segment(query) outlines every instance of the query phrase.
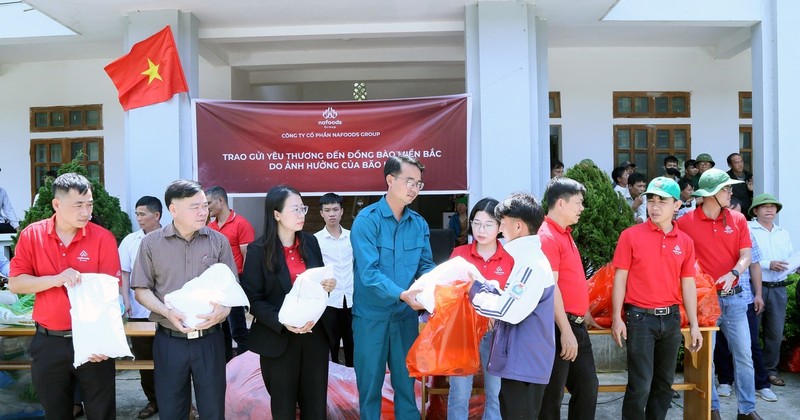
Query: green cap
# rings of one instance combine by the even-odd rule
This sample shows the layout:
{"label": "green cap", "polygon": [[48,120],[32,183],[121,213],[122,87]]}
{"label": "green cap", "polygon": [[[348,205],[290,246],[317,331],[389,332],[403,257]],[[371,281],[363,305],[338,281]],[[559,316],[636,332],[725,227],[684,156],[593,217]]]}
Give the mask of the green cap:
{"label": "green cap", "polygon": [[706,153],[701,153],[703,154],[698,155],[696,159],[695,160],[697,163],[702,162],[707,162],[711,163],[711,166],[714,167],[715,163],[712,158],[711,155]]}
{"label": "green cap", "polygon": [[463,204],[467,205],[468,203],[468,197],[466,196],[458,198],[454,201],[458,204]]}
{"label": "green cap", "polygon": [[665,198],[672,197],[676,200],[680,200],[680,189],[677,183],[672,179],[665,177],[657,177],[650,182],[644,194],[654,194]]}
{"label": "green cap", "polygon": [[743,181],[736,180],[732,180],[727,173],[719,169],[711,168],[701,175],[698,183],[698,187],[692,195],[698,197],[708,197],[713,196],[726,186],[743,183]]}
{"label": "green cap", "polygon": [[777,212],[780,212],[782,208],[782,204],[778,201],[774,195],[763,193],[765,194],[760,194],[755,197],[751,206],[748,211],[749,215],[755,218],[754,210],[759,206],[766,204],[775,204],[777,207]]}

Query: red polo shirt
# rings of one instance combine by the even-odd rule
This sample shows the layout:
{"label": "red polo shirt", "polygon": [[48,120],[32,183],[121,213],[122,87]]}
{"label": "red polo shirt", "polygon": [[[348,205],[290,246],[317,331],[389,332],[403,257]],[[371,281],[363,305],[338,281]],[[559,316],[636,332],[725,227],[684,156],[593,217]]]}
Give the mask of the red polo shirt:
{"label": "red polo shirt", "polygon": [[686,233],[680,230],[674,221],[672,231],[666,233],[649,219],[644,223],[625,229],[619,238],[612,263],[614,267],[628,271],[627,285],[624,302],[644,308],[659,308],[681,303],[681,277],[694,277],[695,246],[692,240]]}
{"label": "red polo shirt", "polygon": [[283,248],[284,256],[288,271],[289,271],[291,283],[293,284],[299,275],[306,271],[307,267],[299,251],[300,243],[298,238],[296,238],[294,244],[288,247],[284,246]]}
{"label": "red polo shirt", "polygon": [[550,263],[552,271],[558,273],[558,287],[562,296],[565,312],[577,316],[584,316],[589,308],[589,299],[588,286],[580,254],[571,235],[572,227],[563,228],[547,216],[541,225],[538,232],[541,243],[542,250]]}
{"label": "red polo shirt", "polygon": [[[14,257],[11,261],[10,278],[25,274],[38,277],[56,275],[69,268],[76,270],[81,273],[101,273],[121,278],[120,264],[116,241],[111,232],[93,223],[89,223],[82,229],[77,232],[71,243],[65,246],[55,231],[55,217],[31,224],[20,233]],[[49,289],[36,293],[33,314],[33,319],[46,328],[56,330],[71,330],[70,301],[65,287],[54,287]]]}
{"label": "red polo shirt", "polygon": [[514,259],[504,249],[501,243],[497,240],[497,251],[486,261],[477,251],[477,242],[456,247],[449,258],[461,257],[476,267],[485,279],[498,281],[501,289],[503,289],[514,265]]}
{"label": "red polo shirt", "polygon": [[241,245],[246,245],[254,241],[254,230],[252,226],[244,217],[240,216],[231,209],[228,219],[220,229],[217,219],[208,224],[208,227],[223,234],[229,241],[239,275],[242,274],[244,258],[240,248]]}
{"label": "red polo shirt", "polygon": [[[679,227],[693,239],[696,251],[698,262],[702,270],[710,275],[715,281],[732,270],[739,259],[739,253],[741,249],[751,248],[752,244],[746,219],[741,213],[723,209],[719,216],[713,220],[708,218],[702,210],[702,206],[686,214],[677,221]],[[721,290],[723,284],[718,284],[716,289]],[[738,283],[738,279],[734,282],[734,286]]]}

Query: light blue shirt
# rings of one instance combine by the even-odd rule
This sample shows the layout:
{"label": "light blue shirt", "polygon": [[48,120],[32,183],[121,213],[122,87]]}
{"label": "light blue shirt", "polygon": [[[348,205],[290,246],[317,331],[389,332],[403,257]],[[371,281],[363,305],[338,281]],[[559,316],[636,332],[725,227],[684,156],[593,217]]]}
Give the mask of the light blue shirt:
{"label": "light blue shirt", "polygon": [[0,273],[4,276],[8,277],[9,273],[9,268],[10,264],[9,260],[5,257],[4,253],[0,250]]}
{"label": "light blue shirt", "polygon": [[[750,270],[754,268],[749,268],[741,273],[738,284],[741,285],[743,295],[748,305],[754,302],[754,294],[752,290]],[[762,256],[761,251],[755,239],[751,230],[750,234],[752,245],[751,251],[752,261],[755,262],[761,260]]]}
{"label": "light blue shirt", "polygon": [[10,224],[13,228],[17,229],[19,226],[19,220],[16,214],[9,198],[7,194],[5,189],[0,188],[0,222],[6,222]]}
{"label": "light blue shirt", "polygon": [[380,201],[367,207],[360,212],[353,223],[351,234],[351,240],[355,262],[354,283],[353,314],[368,319],[386,321],[418,316],[416,312],[400,299],[400,294],[407,289],[418,277],[436,267],[432,260],[429,225],[416,211],[405,208],[399,221],[395,217],[384,196]]}
{"label": "light blue shirt", "polygon": [[759,261],[762,269],[762,282],[774,282],[781,281],[786,279],[786,275],[769,269],[770,265],[770,261],[788,261],[794,251],[788,231],[775,224],[773,226],[772,231],[768,230],[755,220],[748,222],[751,234],[761,249],[762,257],[757,259],[754,256],[753,261]]}

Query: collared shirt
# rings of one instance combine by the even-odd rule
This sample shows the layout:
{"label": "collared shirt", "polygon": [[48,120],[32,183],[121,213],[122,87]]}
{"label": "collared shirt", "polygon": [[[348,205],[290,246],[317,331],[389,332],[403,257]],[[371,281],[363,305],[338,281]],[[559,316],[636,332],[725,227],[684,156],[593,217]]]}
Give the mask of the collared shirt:
{"label": "collared shirt", "polygon": [[351,234],[355,262],[354,283],[353,314],[368,319],[387,321],[417,316],[416,312],[399,299],[401,293],[407,289],[420,276],[434,268],[430,243],[430,232],[427,222],[416,211],[404,208],[399,221],[395,217],[384,195],[379,202],[372,204],[361,211],[354,222]]}
{"label": "collared shirt", "polygon": [[764,227],[757,220],[753,220],[748,223],[751,233],[761,249],[761,253],[762,257],[758,259],[753,258],[754,262],[759,262],[762,269],[762,282],[775,282],[785,280],[787,275],[777,271],[770,270],[770,261],[788,261],[794,251],[789,232],[774,223],[771,231]]}
{"label": "collared shirt", "polygon": [[237,214],[231,208],[229,216],[225,223],[220,227],[216,219],[209,223],[208,227],[223,234],[229,241],[238,272],[236,273],[241,274],[243,267],[244,258],[240,246],[249,244],[254,241],[255,232],[251,224],[244,217]]}
{"label": "collared shirt", "polygon": [[[101,273],[121,278],[119,257],[116,251],[116,240],[111,232],[91,222],[77,232],[71,242],[65,245],[55,231],[56,216],[31,224],[20,233],[14,256],[11,262],[10,278],[25,274],[38,277],[56,275],[70,268],[82,273]],[[70,330],[72,326],[70,311],[71,306],[65,287],[54,287],[36,293],[33,314],[33,319],[46,328],[56,330]]]}
{"label": "collared shirt", "polygon": [[[748,305],[754,302],[754,293],[752,289],[751,281],[752,277],[750,272],[752,268],[749,268],[741,273],[739,281],[739,284],[742,288],[743,295]],[[759,245],[755,240],[752,231],[750,232],[752,245],[751,251],[752,261],[756,262],[761,260],[762,256]],[[763,273],[762,275],[762,281],[763,279]]]}
{"label": "collared shirt", "polygon": [[[237,268],[227,239],[221,234],[207,227],[200,228],[188,241],[178,234],[172,223],[143,237],[130,280],[131,288],[146,288],[151,290],[157,298],[163,302],[165,295],[179,289],[190,280],[197,277],[215,263],[225,263],[234,273]],[[154,312],[148,318],[169,329],[175,329],[171,322],[161,315]]]}
{"label": "collared shirt", "polygon": [[500,241],[496,241],[497,248],[494,254],[485,260],[478,252],[477,247],[477,241],[473,241],[472,243],[456,247],[449,258],[461,257],[476,267],[483,277],[488,280],[494,280],[498,282],[501,290],[504,290],[508,278],[514,265],[514,260],[505,250]]}
{"label": "collared shirt", "polygon": [[580,254],[573,240],[571,227],[563,228],[550,218],[545,216],[544,223],[539,227],[538,235],[541,242],[541,247],[549,262],[553,271],[558,273],[557,285],[561,293],[565,312],[578,316],[584,316],[589,308],[589,293],[585,273]]}
{"label": "collared shirt", "polygon": [[[146,235],[141,229],[126,236],[120,244],[118,250],[121,268],[123,272],[131,273],[137,256],[142,238]],[[151,312],[135,299],[135,295],[133,289],[129,287],[128,293],[131,306],[131,318],[148,318]]]}
{"label": "collared shirt", "polygon": [[351,235],[350,231],[340,226],[341,232],[338,238],[332,236],[325,227],[314,235],[318,240],[325,265],[332,265],[336,282],[336,287],[330,294],[328,302],[328,306],[339,308],[343,308],[343,300],[346,300],[346,307],[352,307],[353,297],[353,250],[350,239]]}
{"label": "collared shirt", "polygon": [[299,275],[306,271],[307,268],[304,260],[299,251],[299,240],[296,236],[294,243],[290,246],[282,246],[284,258],[289,274],[291,282],[293,285]]}
{"label": "collared shirt", "polygon": [[[741,213],[723,209],[717,219],[709,219],[705,214],[701,206],[694,211],[686,214],[677,221],[678,226],[694,241],[698,262],[702,270],[711,276],[714,281],[731,271],[739,260],[740,250],[751,248],[752,245],[746,219]],[[721,290],[723,284],[718,284],[716,289]],[[735,287],[737,280],[732,283]]]}
{"label": "collared shirt", "polygon": [[615,185],[614,187],[614,191],[622,195],[622,197],[626,199],[626,200],[631,198],[630,192],[628,188],[623,186]]}
{"label": "collared shirt", "polygon": [[645,223],[633,226],[623,231],[619,238],[612,262],[614,267],[628,271],[627,284],[624,302],[644,308],[659,308],[681,303],[681,277],[695,277],[695,247],[690,237],[679,229],[676,223],[672,222],[673,229],[667,234],[649,219]]}
{"label": "collared shirt", "polygon": [[0,187],[0,222],[6,222],[16,229],[19,227],[19,220],[16,214],[9,198],[7,194],[6,190]]}

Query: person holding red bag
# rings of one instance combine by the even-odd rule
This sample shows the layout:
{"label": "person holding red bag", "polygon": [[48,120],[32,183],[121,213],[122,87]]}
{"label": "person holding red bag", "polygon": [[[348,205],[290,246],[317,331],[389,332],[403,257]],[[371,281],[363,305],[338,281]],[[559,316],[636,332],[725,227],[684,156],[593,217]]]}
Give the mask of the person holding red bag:
{"label": "person holding red bag", "polygon": [[[513,259],[504,249],[502,245],[498,240],[499,230],[499,221],[493,213],[498,201],[492,198],[482,198],[473,208],[469,215],[469,222],[466,235],[474,237],[472,243],[455,247],[450,258],[461,257],[475,266],[484,278],[497,281],[501,290],[505,288],[505,285],[514,263]],[[480,356],[484,374],[484,386],[485,402],[483,420],[500,419],[499,395],[501,382],[499,377],[489,374],[486,370],[491,344],[494,334],[491,327],[481,340],[480,345]],[[449,377],[450,387],[447,411],[448,419],[467,419],[469,410],[469,400],[471,395],[473,380],[473,375],[466,376],[453,376]]]}

